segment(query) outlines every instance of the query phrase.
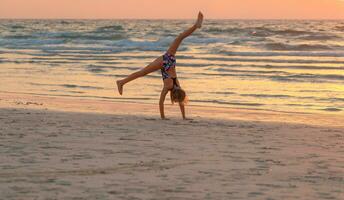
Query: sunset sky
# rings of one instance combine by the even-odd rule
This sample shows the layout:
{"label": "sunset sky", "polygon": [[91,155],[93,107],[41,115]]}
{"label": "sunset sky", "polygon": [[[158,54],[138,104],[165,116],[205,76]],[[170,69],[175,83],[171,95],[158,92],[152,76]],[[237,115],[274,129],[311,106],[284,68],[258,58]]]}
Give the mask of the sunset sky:
{"label": "sunset sky", "polygon": [[155,18],[193,18],[198,10],[202,10],[207,18],[236,19],[234,18],[247,19],[344,19],[344,0],[0,0],[0,18],[86,18],[90,19],[97,18]]}

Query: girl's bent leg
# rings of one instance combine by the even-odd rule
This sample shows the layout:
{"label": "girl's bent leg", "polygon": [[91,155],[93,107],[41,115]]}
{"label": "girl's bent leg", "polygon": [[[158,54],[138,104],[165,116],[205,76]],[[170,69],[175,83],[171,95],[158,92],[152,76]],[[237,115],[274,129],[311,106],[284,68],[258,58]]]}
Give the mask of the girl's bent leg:
{"label": "girl's bent leg", "polygon": [[123,92],[123,86],[127,83],[136,79],[144,76],[148,74],[158,70],[161,69],[163,60],[161,56],[158,58],[150,64],[144,68],[138,71],[131,74],[125,78],[116,82],[117,83],[118,91],[120,94],[121,96]]}

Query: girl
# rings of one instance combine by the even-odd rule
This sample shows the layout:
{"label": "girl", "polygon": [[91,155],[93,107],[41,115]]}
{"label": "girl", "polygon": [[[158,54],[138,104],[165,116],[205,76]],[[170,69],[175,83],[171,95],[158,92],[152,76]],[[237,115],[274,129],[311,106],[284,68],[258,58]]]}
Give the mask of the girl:
{"label": "girl", "polygon": [[169,48],[165,54],[161,56],[156,59],[150,64],[144,68],[139,71],[132,74],[121,80],[118,80],[117,83],[118,91],[121,96],[123,92],[123,86],[127,83],[141,77],[158,70],[161,70],[164,86],[161,93],[160,98],[159,105],[161,118],[165,121],[164,107],[164,103],[166,95],[170,90],[170,94],[172,103],[178,102],[179,104],[183,119],[187,119],[185,116],[185,111],[184,104],[186,100],[186,95],[185,91],[181,88],[180,84],[177,78],[176,69],[175,70],[176,60],[175,55],[179,46],[184,39],[189,36],[197,29],[201,27],[203,20],[203,13],[199,12],[197,21],[194,25],[179,35],[174,41]]}

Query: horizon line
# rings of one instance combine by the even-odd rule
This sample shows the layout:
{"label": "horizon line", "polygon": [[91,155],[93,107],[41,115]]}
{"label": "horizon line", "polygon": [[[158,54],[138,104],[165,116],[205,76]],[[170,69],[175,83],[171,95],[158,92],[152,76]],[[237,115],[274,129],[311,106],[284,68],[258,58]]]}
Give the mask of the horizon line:
{"label": "horizon line", "polygon": [[[193,18],[9,18],[3,17],[5,18],[0,17],[0,20],[196,20]],[[205,20],[254,20],[344,20],[344,18],[206,18]]]}

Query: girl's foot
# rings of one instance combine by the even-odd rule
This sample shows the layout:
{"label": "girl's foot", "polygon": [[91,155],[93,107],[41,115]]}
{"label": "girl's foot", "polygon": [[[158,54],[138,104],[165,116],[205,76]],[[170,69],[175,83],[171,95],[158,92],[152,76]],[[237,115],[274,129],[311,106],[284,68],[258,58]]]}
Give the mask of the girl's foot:
{"label": "girl's foot", "polygon": [[197,21],[196,22],[196,26],[197,28],[201,28],[203,21],[203,14],[200,12],[199,12]]}
{"label": "girl's foot", "polygon": [[123,89],[123,85],[119,79],[118,81],[116,81],[118,89],[119,94],[122,95]]}

